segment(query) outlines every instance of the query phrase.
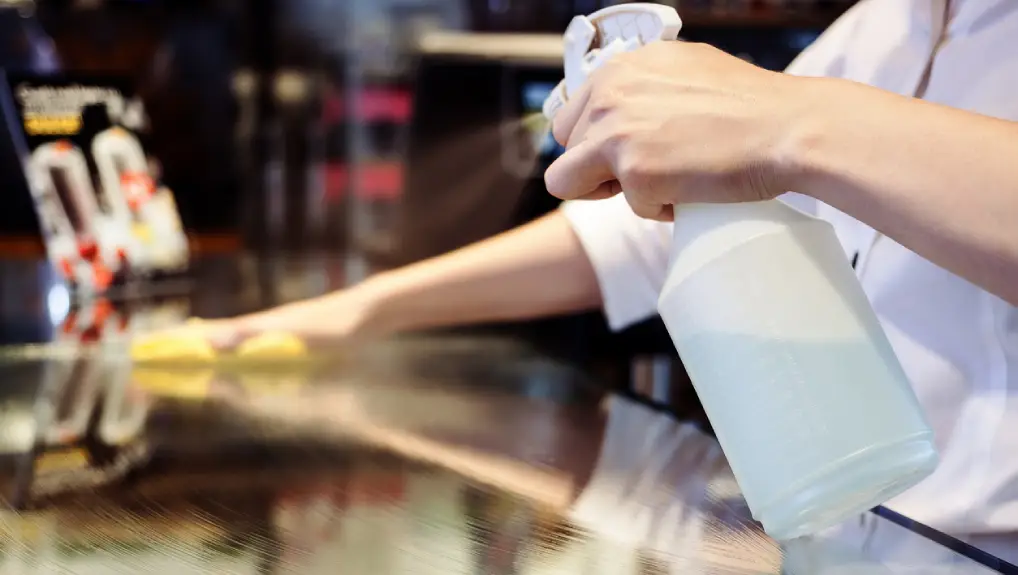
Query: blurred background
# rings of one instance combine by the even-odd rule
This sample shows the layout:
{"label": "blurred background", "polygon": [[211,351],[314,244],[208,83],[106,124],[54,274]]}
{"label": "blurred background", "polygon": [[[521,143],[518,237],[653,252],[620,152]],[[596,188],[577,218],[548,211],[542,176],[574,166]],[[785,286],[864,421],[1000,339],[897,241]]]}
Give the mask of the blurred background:
{"label": "blurred background", "polygon": [[[6,70],[124,76],[143,97],[151,123],[147,146],[160,163],[162,179],[172,189],[190,241],[193,269],[205,289],[185,296],[181,315],[222,316],[292,300],[357,282],[371,273],[423,259],[501,232],[553,209],[557,202],[544,191],[542,172],[556,152],[543,126],[528,121],[561,75],[561,34],[574,14],[588,13],[617,2],[586,0],[6,0],[0,3],[0,63]],[[47,340],[75,306],[55,292],[35,212],[13,147],[5,136],[0,144],[0,168],[5,204],[0,215],[0,310],[5,341]],[[854,0],[670,0],[684,18],[683,40],[707,42],[770,69],[782,69]],[[620,334],[608,334],[599,315],[548,320],[525,326],[501,326],[582,363],[611,357],[622,380],[654,367],[633,368],[632,357],[673,355],[661,323],[654,320]],[[261,286],[249,299],[250,285]]]}
{"label": "blurred background", "polygon": [[[427,219],[427,214],[406,213],[435,176],[413,162],[427,160],[429,144],[445,143],[441,130],[454,131],[481,119],[480,114],[515,113],[528,78],[515,74],[521,68],[547,68],[549,80],[558,73],[554,46],[540,63],[543,35],[559,36],[573,15],[593,11],[614,2],[581,0],[9,0],[0,3],[0,65],[7,69],[44,68],[130,76],[144,94],[152,122],[152,148],[163,164],[164,179],[175,192],[184,223],[199,245],[214,235],[219,249],[241,247],[255,250],[363,252],[374,265],[385,266],[425,255],[416,249],[400,250],[408,219]],[[847,0],[675,0],[685,22],[684,39],[709,42],[768,68],[781,69],[851,2]],[[28,195],[4,185],[9,202],[1,217],[4,255],[16,249],[17,240],[35,241],[38,255],[43,249]],[[421,39],[438,31],[465,35],[460,47],[495,36],[523,43],[501,47],[505,57],[452,65],[457,45],[448,43],[448,54],[427,53]],[[4,173],[18,171],[5,157]],[[505,200],[492,202],[492,209],[504,209]],[[497,227],[499,221],[471,224]],[[437,241],[434,249],[450,247]]]}

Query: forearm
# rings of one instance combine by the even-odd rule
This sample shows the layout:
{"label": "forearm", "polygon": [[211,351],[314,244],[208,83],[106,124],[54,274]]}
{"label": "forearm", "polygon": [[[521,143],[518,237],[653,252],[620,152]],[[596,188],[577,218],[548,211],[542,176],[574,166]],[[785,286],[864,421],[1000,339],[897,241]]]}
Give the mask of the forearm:
{"label": "forearm", "polygon": [[790,169],[789,188],[812,196],[852,216],[935,263],[1018,305],[1018,124],[982,116],[895,95],[845,81],[804,79],[815,96],[816,107],[804,113],[784,163]]}
{"label": "forearm", "polygon": [[587,256],[565,217],[556,211],[521,227],[455,251],[373,277],[356,288],[369,302],[363,328],[364,332],[385,334],[429,328],[495,321],[521,320],[595,309],[602,303],[596,277]]}

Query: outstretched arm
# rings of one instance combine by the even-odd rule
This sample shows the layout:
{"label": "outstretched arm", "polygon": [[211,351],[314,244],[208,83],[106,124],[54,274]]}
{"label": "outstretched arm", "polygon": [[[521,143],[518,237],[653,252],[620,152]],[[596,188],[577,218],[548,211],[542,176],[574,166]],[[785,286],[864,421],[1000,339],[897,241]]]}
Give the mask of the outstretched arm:
{"label": "outstretched arm", "polygon": [[358,288],[372,302],[365,326],[368,331],[392,332],[493,321],[530,319],[596,309],[602,304],[598,284],[589,259],[565,217],[557,210],[538,220],[458,250],[374,277]]}
{"label": "outstretched arm", "polygon": [[601,305],[600,289],[590,261],[565,216],[558,210],[528,224],[455,251],[398,269],[383,272],[347,289],[238,318],[204,323],[198,325],[218,347],[231,347],[241,338],[255,333],[282,330],[313,338],[354,339],[381,337],[401,332],[456,325],[528,319],[596,309]]}

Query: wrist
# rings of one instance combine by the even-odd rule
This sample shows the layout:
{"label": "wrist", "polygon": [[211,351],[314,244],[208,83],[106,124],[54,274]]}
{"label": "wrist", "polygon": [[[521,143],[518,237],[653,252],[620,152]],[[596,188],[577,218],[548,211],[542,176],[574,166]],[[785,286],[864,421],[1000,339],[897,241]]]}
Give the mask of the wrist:
{"label": "wrist", "polygon": [[841,139],[839,124],[847,114],[847,108],[837,102],[843,100],[847,83],[826,78],[793,77],[795,93],[800,102],[789,120],[784,124],[771,158],[772,168],[782,192],[793,191],[824,201],[830,187],[827,183],[832,169],[830,158],[831,151],[838,147],[830,144]]}
{"label": "wrist", "polygon": [[389,272],[382,272],[358,283],[337,295],[349,298],[356,315],[352,322],[352,329],[354,337],[383,337],[398,332],[403,328],[400,324],[401,316],[395,309],[399,291]]}

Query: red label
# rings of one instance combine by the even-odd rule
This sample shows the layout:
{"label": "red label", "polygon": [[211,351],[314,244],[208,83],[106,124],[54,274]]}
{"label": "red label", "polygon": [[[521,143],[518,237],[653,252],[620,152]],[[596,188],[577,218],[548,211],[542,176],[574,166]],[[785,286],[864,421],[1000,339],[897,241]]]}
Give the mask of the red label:
{"label": "red label", "polygon": [[155,193],[155,186],[151,177],[147,174],[143,172],[126,172],[121,175],[121,185],[128,204],[132,210],[136,210]]}
{"label": "red label", "polygon": [[380,89],[365,89],[359,94],[356,111],[358,119],[365,121],[372,121],[387,120],[396,123],[406,122],[410,117],[412,100],[409,92],[402,90]]}
{"label": "red label", "polygon": [[392,162],[358,166],[356,170],[356,194],[358,198],[372,200],[395,200],[401,195],[403,188],[403,167],[401,163]]}
{"label": "red label", "polygon": [[[380,122],[405,123],[410,119],[412,110],[412,94],[406,90],[382,88],[368,88],[361,91],[356,97],[354,101],[355,106],[354,115],[358,120],[368,122]],[[323,121],[327,124],[333,124],[341,122],[346,116],[346,100],[340,94],[328,94],[324,100],[322,110]]]}
{"label": "red label", "polygon": [[341,199],[345,196],[346,190],[349,184],[349,175],[345,165],[337,164],[327,164],[325,167],[325,200],[329,203],[333,203]]}
{"label": "red label", "polygon": [[80,240],[78,247],[79,247],[79,255],[88,262],[95,262],[99,253],[97,243],[93,240],[90,239]]}

